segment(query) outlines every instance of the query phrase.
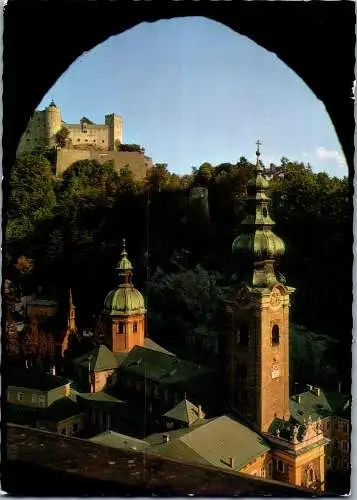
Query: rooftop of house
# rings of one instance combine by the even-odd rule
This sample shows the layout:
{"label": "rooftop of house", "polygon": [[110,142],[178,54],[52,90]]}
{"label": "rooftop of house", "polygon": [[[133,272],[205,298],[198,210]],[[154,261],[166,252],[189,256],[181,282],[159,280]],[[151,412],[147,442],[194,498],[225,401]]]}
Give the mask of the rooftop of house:
{"label": "rooftop of house", "polygon": [[89,439],[93,443],[99,444],[114,448],[122,449],[143,451],[147,449],[150,445],[146,441],[138,439],[122,434],[109,430],[104,432]]}
{"label": "rooftop of house", "polygon": [[185,399],[180,402],[174,407],[164,414],[164,417],[184,423],[190,426],[196,421],[201,418],[200,415],[199,408],[192,403],[186,399]]}
{"label": "rooftop of house", "polygon": [[312,389],[290,397],[290,410],[292,418],[302,424],[310,417],[313,421],[319,418],[322,419],[330,415],[345,415],[347,418],[350,410],[350,397],[337,391],[333,392],[325,391],[315,388],[310,388]]}
{"label": "rooftop of house", "polygon": [[[270,450],[269,444],[258,434],[246,427],[233,416],[229,415],[224,415],[219,417],[195,424],[191,427],[165,433],[168,437],[168,442],[163,442],[163,434],[154,434],[146,439],[153,445],[149,452],[164,456],[212,465],[216,467],[233,470],[239,470]],[[229,460],[233,459],[233,468]]]}
{"label": "rooftop of house", "polygon": [[6,420],[9,422],[22,425],[37,426],[37,422],[53,422],[58,423],[78,414],[82,412],[79,407],[71,398],[64,397],[52,403],[49,407],[41,408],[37,408],[15,404],[7,404],[6,409]]}
{"label": "rooftop of house", "polygon": [[212,371],[207,368],[178,358],[164,352],[154,350],[143,347],[135,346],[128,354],[122,362],[120,366],[120,370],[124,370],[133,374],[133,375],[140,376],[163,385],[170,385],[195,379]]}
{"label": "rooftop of house", "polygon": [[53,375],[50,375],[38,369],[29,368],[29,369],[18,367],[12,367],[7,370],[6,379],[7,386],[37,390],[44,391],[48,391],[65,385],[69,383],[69,379]]}
{"label": "rooftop of house", "polygon": [[88,370],[96,372],[104,371],[112,369],[116,369],[118,366],[118,361],[115,355],[106,346],[102,344],[91,351],[75,359],[75,364],[82,367]]}

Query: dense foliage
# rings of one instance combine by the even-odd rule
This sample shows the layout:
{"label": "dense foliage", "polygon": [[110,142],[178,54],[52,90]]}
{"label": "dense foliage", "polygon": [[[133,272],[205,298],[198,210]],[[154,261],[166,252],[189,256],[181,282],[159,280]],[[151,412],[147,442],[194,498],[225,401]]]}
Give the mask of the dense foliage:
{"label": "dense foliage", "polygon": [[[238,231],[245,209],[244,193],[251,165],[243,156],[234,164],[225,163],[217,166],[205,163],[189,175],[181,177],[169,172],[166,164],[154,165],[145,181],[136,181],[128,167],[117,173],[112,165],[88,160],[77,162],[55,183],[48,159],[42,153],[24,155],[16,161],[11,173],[5,253],[5,276],[31,292],[40,284],[45,288],[54,285],[63,294],[72,286],[80,322],[86,326],[100,313],[104,297],[117,280],[114,268],[120,253],[121,239],[125,236],[130,257],[135,266],[134,283],[148,295],[151,334],[177,336],[186,328],[218,331],[228,328],[223,310],[224,293],[235,270],[231,255],[231,244]],[[330,178],[327,174],[313,172],[310,166],[283,158],[280,164],[267,166],[271,186],[272,212],[276,225],[275,232],[286,241],[287,253],[280,265],[289,285],[296,287],[292,308],[292,320],[318,335],[327,335],[337,342],[332,348],[322,349],[323,358],[349,378],[352,317],[352,223],[351,200],[347,179]],[[301,347],[304,356],[318,356],[310,347]],[[208,199],[198,191],[192,188],[207,188]],[[310,345],[317,345],[312,335]]]}

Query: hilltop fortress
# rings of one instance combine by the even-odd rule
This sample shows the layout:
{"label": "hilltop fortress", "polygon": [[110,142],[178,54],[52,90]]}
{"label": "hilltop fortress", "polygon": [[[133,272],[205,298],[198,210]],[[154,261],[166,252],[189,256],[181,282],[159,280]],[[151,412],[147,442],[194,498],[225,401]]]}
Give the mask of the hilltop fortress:
{"label": "hilltop fortress", "polygon": [[[113,113],[106,115],[104,124],[94,124],[85,119],[81,120],[79,124],[67,124],[62,119],[60,107],[52,101],[48,107],[43,110],[36,110],[31,118],[18,146],[17,155],[26,152],[30,152],[39,147],[56,147],[57,151],[56,170],[56,175],[60,175],[75,162],[79,160],[92,159],[102,162],[113,161],[115,167],[118,171],[125,167],[129,167],[138,178],[144,178],[148,169],[152,167],[152,160],[144,154],[144,150],[136,151],[117,151],[117,146],[123,143],[123,121],[122,117]],[[63,128],[68,129],[68,135],[65,147],[59,147],[55,135]]]}

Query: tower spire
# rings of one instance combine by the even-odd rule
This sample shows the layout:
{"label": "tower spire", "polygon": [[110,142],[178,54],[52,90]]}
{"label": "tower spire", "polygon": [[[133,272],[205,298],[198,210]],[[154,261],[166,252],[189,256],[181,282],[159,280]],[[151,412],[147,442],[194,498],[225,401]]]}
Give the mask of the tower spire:
{"label": "tower spire", "polygon": [[119,287],[126,286],[132,286],[131,279],[133,272],[133,267],[131,263],[128,258],[128,255],[126,249],[126,241],[124,237],[122,240],[122,247],[121,258],[116,268],[119,272],[119,282],[120,280]]}
{"label": "tower spire", "polygon": [[71,287],[69,290],[69,315],[68,326],[71,331],[72,331],[76,330],[75,317],[75,307],[73,301]]}
{"label": "tower spire", "polygon": [[269,184],[264,174],[264,169],[260,158],[261,154],[260,150],[261,142],[257,139],[256,146],[256,166],[252,170],[252,175],[247,184],[246,209],[246,215],[242,223],[242,232],[234,241],[232,247],[232,252],[240,256],[241,264],[239,268],[244,270],[240,272],[240,279],[253,286],[270,286],[277,282],[274,265],[277,258],[284,254],[285,248],[283,241],[273,233],[272,228],[275,223],[269,215],[269,205],[270,199],[267,195]]}

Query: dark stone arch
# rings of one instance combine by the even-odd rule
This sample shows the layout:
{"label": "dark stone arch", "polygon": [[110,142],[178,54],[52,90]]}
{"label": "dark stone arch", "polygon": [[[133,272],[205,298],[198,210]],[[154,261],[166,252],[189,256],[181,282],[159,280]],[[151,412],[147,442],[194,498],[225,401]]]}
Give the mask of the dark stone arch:
{"label": "dark stone arch", "polygon": [[274,53],[303,79],[315,94],[326,106],[344,151],[350,170],[353,175],[354,133],[354,103],[351,98],[354,73],[355,21],[354,2],[231,2],[174,0],[161,4],[144,0],[133,1],[45,0],[10,0],[6,6],[4,16],[4,61],[3,96],[4,132],[3,137],[4,175],[14,158],[17,145],[31,115],[46,93],[66,69],[82,54],[110,37],[133,27],[141,22],[149,22],[183,16],[203,16],[222,23]]}

